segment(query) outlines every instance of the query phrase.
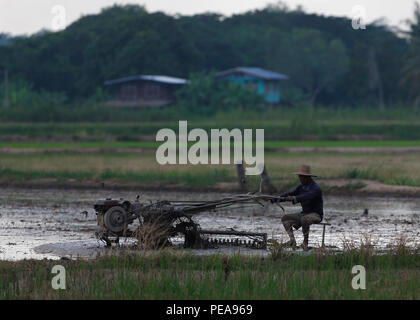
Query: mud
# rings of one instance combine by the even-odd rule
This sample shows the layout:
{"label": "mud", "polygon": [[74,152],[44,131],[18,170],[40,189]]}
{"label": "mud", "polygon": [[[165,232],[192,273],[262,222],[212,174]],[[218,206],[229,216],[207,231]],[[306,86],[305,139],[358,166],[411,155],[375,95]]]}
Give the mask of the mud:
{"label": "mud", "polygon": [[[120,249],[107,250],[103,243],[96,240],[94,233],[96,226],[96,218],[92,206],[97,199],[109,197],[134,200],[138,193],[129,191],[89,190],[70,189],[66,190],[9,188],[0,188],[0,260],[76,258],[94,258],[100,255],[118,253]],[[420,199],[398,197],[325,196],[325,220],[333,225],[327,228],[325,241],[327,245],[341,250],[345,244],[359,245],[361,241],[368,241],[379,249],[385,249],[405,238],[409,246],[420,246]],[[284,213],[276,206],[271,204],[264,208],[250,207],[212,213],[202,213],[196,216],[196,220],[204,229],[225,229],[230,228],[243,231],[267,232],[270,238],[278,240],[288,240],[281,223],[281,218]],[[230,194],[213,192],[201,193],[158,191],[140,193],[144,201],[153,200],[207,200],[221,198]],[[240,251],[247,254],[269,254],[261,250],[226,248],[209,250],[188,250],[197,254],[230,253]],[[322,226],[311,226],[310,245],[316,247],[321,244]],[[285,204],[286,213],[299,212],[299,207]],[[122,247],[129,247],[134,243],[130,240],[122,243]],[[302,241],[301,230],[295,232],[298,242]],[[364,209],[368,209],[368,216],[363,216]],[[180,245],[179,239],[174,240],[175,245]],[[88,211],[88,215],[80,214],[84,210]]]}

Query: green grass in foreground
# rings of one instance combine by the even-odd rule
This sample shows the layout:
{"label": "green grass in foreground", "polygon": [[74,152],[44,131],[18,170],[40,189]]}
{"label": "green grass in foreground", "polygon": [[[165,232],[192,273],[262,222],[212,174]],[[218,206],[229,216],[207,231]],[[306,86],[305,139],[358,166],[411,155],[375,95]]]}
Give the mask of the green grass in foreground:
{"label": "green grass in foreground", "polygon": [[[246,257],[238,255],[229,257],[220,255],[202,256],[175,253],[174,251],[166,251],[145,256],[136,254],[98,258],[94,261],[38,261],[0,262],[0,299],[420,299],[420,254],[412,252],[392,252],[382,255],[374,255],[369,251],[355,250],[333,255],[321,252],[303,256],[282,254],[281,258],[265,257]],[[62,264],[66,269],[67,290],[58,291],[51,289],[52,267],[57,264]],[[353,265],[363,265],[366,269],[366,290],[354,290],[351,285],[354,276],[351,272]]]}

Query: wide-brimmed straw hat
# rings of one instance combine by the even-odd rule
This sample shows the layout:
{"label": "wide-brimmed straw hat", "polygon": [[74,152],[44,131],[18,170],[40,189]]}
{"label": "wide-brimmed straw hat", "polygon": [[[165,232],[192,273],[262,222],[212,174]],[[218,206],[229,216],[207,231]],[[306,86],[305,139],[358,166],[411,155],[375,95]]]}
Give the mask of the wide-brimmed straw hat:
{"label": "wide-brimmed straw hat", "polygon": [[301,169],[297,172],[293,172],[293,174],[304,176],[317,177],[316,175],[312,174],[311,175],[311,170],[310,166],[307,165],[303,165],[299,168]]}

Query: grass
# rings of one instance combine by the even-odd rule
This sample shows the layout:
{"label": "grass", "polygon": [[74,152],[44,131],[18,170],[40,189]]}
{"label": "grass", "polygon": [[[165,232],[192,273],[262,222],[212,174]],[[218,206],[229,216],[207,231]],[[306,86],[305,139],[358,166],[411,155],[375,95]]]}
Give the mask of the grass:
{"label": "grass", "polygon": [[[169,249],[149,255],[127,254],[120,256],[108,256],[99,258],[94,261],[40,261],[0,262],[0,299],[7,299],[420,299],[420,255],[411,251],[390,252],[382,255],[374,255],[362,250],[353,250],[335,254],[320,252],[308,255],[285,255],[280,259],[255,257],[214,255],[210,256],[200,256],[176,253]],[[55,291],[51,287],[51,268],[58,263],[66,268],[66,290]],[[350,271],[354,265],[363,265],[366,269],[366,290],[354,290],[351,285],[353,275]]]}
{"label": "grass", "polygon": [[[69,150],[73,150],[94,148],[103,150],[118,149],[156,149],[163,143],[154,141],[74,141],[52,142],[45,141],[19,142],[9,141],[11,142],[0,142],[0,148],[23,149],[38,149],[41,151],[47,151],[48,149]],[[331,141],[325,140],[323,141],[265,141],[265,147],[267,151],[274,149],[303,147],[318,148],[380,148],[392,148],[415,147],[420,147],[420,140],[399,140],[375,141],[371,140],[361,141],[354,140],[346,141]],[[195,143],[190,141],[189,146]],[[211,144],[208,145],[210,149]]]}
{"label": "grass", "polygon": [[[419,152],[407,152],[395,150],[373,149],[368,152],[360,148],[376,148],[420,147],[420,109],[395,108],[383,110],[364,108],[349,109],[345,108],[330,109],[321,107],[295,109],[281,108],[259,113],[248,110],[237,110],[217,114],[204,119],[197,116],[187,115],[189,129],[202,128],[208,131],[214,128],[265,128],[265,162],[270,175],[277,186],[285,187],[297,183],[291,173],[302,164],[309,164],[318,175],[326,179],[347,179],[348,189],[361,188],[362,182],[352,180],[373,180],[394,185],[420,186],[420,173]],[[236,183],[236,173],[234,165],[183,165],[161,166],[157,164],[154,151],[161,143],[154,141],[158,130],[168,127],[178,132],[178,121],[166,119],[163,112],[162,117],[148,118],[136,122],[70,123],[2,123],[0,127],[0,148],[25,149],[35,149],[36,153],[30,154],[22,149],[20,154],[0,152],[0,179],[2,183],[29,181],[36,179],[48,179],[123,183],[154,184],[171,184],[206,187],[212,187],[222,183]],[[315,148],[314,152],[286,152],[281,148],[304,147]],[[340,153],[317,149],[322,147],[337,148],[356,148],[350,152]],[[145,110],[130,110],[137,116],[132,119],[140,119]],[[253,185],[258,185],[258,179],[251,178]]]}
{"label": "grass", "polygon": [[72,150],[93,148],[104,149],[115,149],[119,148],[124,149],[138,148],[143,149],[156,149],[162,142],[150,141],[102,141],[70,142],[47,142],[0,142],[0,148],[25,149],[35,149],[44,150],[53,149]]}
{"label": "grass", "polygon": [[365,169],[356,168],[352,168],[344,172],[344,177],[350,179],[361,179],[378,180],[378,176],[377,172],[378,171],[373,168]]}
{"label": "grass", "polygon": [[337,141],[331,141],[325,140],[323,141],[265,141],[265,148],[281,148],[302,147],[325,148],[367,148],[374,148],[379,147],[383,148],[390,147],[390,148],[397,147],[420,147],[420,140],[359,140]]}
{"label": "grass", "polygon": [[0,169],[0,177],[10,182],[21,182],[40,179],[54,179],[58,182],[73,181],[83,182],[86,181],[113,181],[117,180],[124,183],[129,183],[133,182],[139,184],[145,185],[150,184],[156,185],[156,183],[163,185],[177,184],[181,184],[188,187],[213,186],[220,182],[232,181],[226,170],[215,170],[205,173],[175,172],[163,172],[159,171],[149,172],[142,172],[115,170],[105,170],[101,172],[95,171],[64,171],[60,170],[54,171],[19,171],[8,169]]}
{"label": "grass", "polygon": [[[213,116],[205,120],[194,118],[188,122],[188,128],[202,128],[208,132],[212,129],[225,128],[231,129],[235,128],[244,129],[265,129],[265,140],[281,141],[296,140],[300,141],[311,140],[327,141],[348,140],[399,140],[420,140],[420,118],[411,118],[383,119],[379,118],[370,120],[363,119],[357,120],[351,116],[322,119],[315,115],[311,117],[300,111],[300,119],[294,110],[294,116],[281,117],[272,113],[273,117],[260,116],[255,119],[226,114],[222,117]],[[159,129],[168,128],[178,131],[178,120],[173,120],[161,121],[116,122],[94,123],[3,123],[0,127],[0,136],[4,139],[12,140],[22,138],[31,139],[35,138],[46,140],[101,141],[135,141],[144,140],[144,137],[155,137]],[[178,119],[187,121],[189,117],[183,118]],[[236,119],[233,123],[230,119]]]}
{"label": "grass", "polygon": [[[75,152],[57,153],[21,154],[0,154],[0,181],[4,183],[29,181],[39,179],[56,179],[62,182],[71,179],[81,182],[86,181],[121,183],[135,183],[139,185],[163,185],[172,184],[196,187],[214,187],[221,183],[227,183],[236,185],[236,169],[234,165],[169,165],[161,166],[156,161],[154,153],[141,153],[131,152],[116,153],[111,150],[106,150],[101,153],[79,153]],[[353,189],[360,188],[363,183],[357,180],[372,180],[394,185],[420,186],[420,163],[418,162],[419,152],[401,153],[386,152],[366,153],[359,152],[343,153],[338,153],[319,151],[314,153],[296,152],[266,152],[265,163],[269,173],[275,184],[281,188],[286,188],[297,183],[297,179],[289,173],[296,171],[300,164],[310,164],[314,172],[321,177],[319,181],[334,179],[343,180]],[[256,176],[249,177],[252,188],[257,188],[260,179]]]}

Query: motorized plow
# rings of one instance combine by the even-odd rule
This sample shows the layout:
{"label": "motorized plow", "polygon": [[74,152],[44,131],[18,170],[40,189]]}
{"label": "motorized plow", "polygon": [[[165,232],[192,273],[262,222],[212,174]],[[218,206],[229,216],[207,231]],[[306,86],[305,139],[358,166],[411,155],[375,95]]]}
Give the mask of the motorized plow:
{"label": "motorized plow", "polygon": [[[160,201],[148,203],[141,203],[138,197],[134,202],[113,199],[99,200],[94,206],[99,228],[96,234],[97,238],[103,241],[109,246],[119,242],[120,237],[129,237],[138,239],[139,245],[145,248],[159,248],[171,244],[174,237],[184,237],[183,248],[213,248],[222,245],[243,246],[262,249],[267,248],[267,233],[240,231],[232,229],[220,230],[203,230],[198,223],[193,220],[194,215],[204,212],[214,212],[227,209],[231,210],[244,208],[246,206],[265,206],[269,201],[274,202],[284,210],[279,203],[286,200],[282,197],[257,193],[248,193],[211,201]],[[139,221],[136,228],[129,228],[135,221]]]}

